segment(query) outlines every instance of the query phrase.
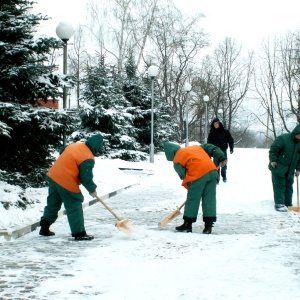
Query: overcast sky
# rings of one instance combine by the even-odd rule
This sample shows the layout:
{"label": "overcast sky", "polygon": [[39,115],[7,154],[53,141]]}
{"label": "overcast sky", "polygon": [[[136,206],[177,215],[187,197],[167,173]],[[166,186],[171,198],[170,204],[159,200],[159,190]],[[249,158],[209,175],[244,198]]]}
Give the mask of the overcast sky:
{"label": "overcast sky", "polygon": [[283,34],[289,30],[296,30],[300,29],[300,0],[173,0],[184,12],[193,12],[197,9],[206,15],[204,23],[204,28],[211,36],[211,42],[217,43],[223,40],[227,36],[234,38],[240,43],[249,48],[254,49],[258,48],[262,39]]}
{"label": "overcast sky", "polygon": [[[226,36],[233,38],[247,48],[254,49],[258,48],[262,39],[286,33],[289,30],[295,30],[300,29],[300,0],[216,0],[174,0],[177,6],[186,13],[194,12],[198,11],[206,15],[203,25],[204,30],[211,35],[211,41],[213,45],[223,41]],[[40,12],[44,15],[46,14],[53,19],[47,22],[47,26],[42,28],[48,36],[52,31],[54,37],[56,25],[62,20],[67,20],[72,22],[76,26],[79,22],[83,23],[85,16],[85,4],[88,0],[36,0],[34,12]]]}

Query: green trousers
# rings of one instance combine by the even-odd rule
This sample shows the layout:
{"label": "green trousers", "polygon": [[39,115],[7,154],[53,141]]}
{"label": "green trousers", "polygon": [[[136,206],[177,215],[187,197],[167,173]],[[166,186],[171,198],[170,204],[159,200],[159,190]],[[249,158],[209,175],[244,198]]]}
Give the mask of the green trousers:
{"label": "green trousers", "polygon": [[55,222],[58,216],[58,213],[63,203],[65,208],[70,228],[72,234],[74,234],[85,231],[84,222],[84,218],[83,214],[82,203],[84,199],[82,193],[74,193],[69,191],[57,184],[49,178],[47,178],[49,185],[48,191],[47,204],[44,210],[43,217],[42,215],[41,220],[48,220],[51,224]]}
{"label": "green trousers", "polygon": [[273,186],[274,200],[275,204],[282,204],[288,206],[292,206],[293,186],[294,181],[294,177],[289,178],[285,176],[283,177],[279,176],[272,172],[272,182]]}
{"label": "green trousers", "polygon": [[189,183],[188,186],[187,201],[185,205],[184,214],[183,219],[192,222],[196,222],[200,204],[201,199],[202,197],[202,204],[203,222],[216,222],[216,187],[219,180],[219,176],[217,171],[213,170],[197,180]]}

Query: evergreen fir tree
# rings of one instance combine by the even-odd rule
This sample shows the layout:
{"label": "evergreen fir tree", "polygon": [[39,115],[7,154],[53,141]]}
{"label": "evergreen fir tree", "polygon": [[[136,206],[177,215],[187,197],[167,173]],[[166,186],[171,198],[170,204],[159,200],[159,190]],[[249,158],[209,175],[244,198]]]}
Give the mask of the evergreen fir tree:
{"label": "evergreen fir tree", "polygon": [[150,137],[151,115],[151,100],[148,89],[136,75],[136,67],[132,53],[128,58],[125,64],[126,76],[123,80],[123,91],[125,99],[130,103],[129,112],[134,116],[133,121],[133,125],[136,129],[136,139],[139,143],[140,147],[138,150],[144,152],[149,152]]}
{"label": "evergreen fir tree", "polygon": [[135,79],[136,77],[136,66],[132,51],[130,53],[125,64],[125,68],[126,74],[128,79]]}
{"label": "evergreen fir tree", "polygon": [[61,145],[63,129],[73,130],[74,118],[65,113],[43,108],[35,108],[30,104],[39,99],[45,100],[56,97],[61,94],[59,89],[65,80],[57,71],[57,66],[46,64],[50,52],[63,46],[61,41],[45,37],[34,40],[34,35],[36,28],[41,20],[47,20],[40,15],[34,15],[29,13],[34,2],[26,0],[1,0],[0,5],[0,132],[0,169],[5,170],[7,175],[4,179],[2,171],[0,180],[16,180],[10,172],[20,172],[18,177],[25,177],[24,185],[32,183],[32,178],[38,185],[44,182],[44,176],[36,176],[36,172],[42,173],[44,168],[48,168],[51,162],[51,152],[53,148]]}
{"label": "evergreen fir tree", "polygon": [[172,110],[169,104],[164,101],[161,97],[160,101],[156,101],[156,112],[158,112],[154,115],[156,116],[155,121],[154,144],[157,149],[163,150],[163,143],[167,141],[177,140],[176,139],[176,133],[178,130],[178,125],[174,120],[172,117]]}
{"label": "evergreen fir tree", "polygon": [[[113,66],[105,64],[104,55],[99,56],[99,65],[87,68],[84,80],[84,88],[82,94],[82,104],[80,108],[80,115],[85,132],[91,133],[100,132],[105,136],[105,153],[115,158],[130,159],[138,154],[131,154],[141,147],[136,140],[136,129],[133,125],[133,117],[129,103],[123,95],[122,86],[122,79],[115,71]],[[89,134],[85,134],[87,138]]]}
{"label": "evergreen fir tree", "polygon": [[46,100],[50,98],[55,98],[60,95],[59,91],[57,87],[61,84],[61,78],[54,72],[58,67],[44,64],[48,59],[49,52],[53,49],[61,48],[61,41],[45,37],[34,40],[34,35],[36,27],[41,20],[48,20],[40,15],[34,15],[27,13],[31,6],[34,2],[26,0],[2,0],[0,3],[0,66],[0,101],[5,102],[11,102],[25,104],[29,102],[34,103],[34,101],[39,99]]}
{"label": "evergreen fir tree", "polygon": [[[84,83],[85,87],[82,94],[84,100],[81,106],[81,114],[82,124],[85,129],[85,131],[78,135],[75,139],[87,138],[91,133],[100,132],[104,135],[107,142],[105,147],[106,153],[115,158],[116,157],[127,160],[137,160],[148,159],[151,134],[151,86],[150,80],[144,81],[136,76],[136,66],[132,55],[129,56],[125,65],[125,73],[122,77],[114,72],[114,67],[104,64],[104,56],[100,55],[98,66],[89,67],[86,71]],[[154,142],[156,149],[162,149],[163,142],[169,140],[174,134],[174,127],[170,117],[170,107],[164,103],[157,92],[155,96],[154,125]]]}
{"label": "evergreen fir tree", "polygon": [[[151,103],[152,99],[151,88],[151,80],[147,78],[143,80],[137,77],[136,76],[136,67],[133,56],[131,53],[126,61],[125,68],[127,77],[124,80],[123,91],[127,101],[131,103],[131,108],[130,112],[133,114],[134,118],[133,124],[137,131],[137,140],[141,146],[140,150],[149,153],[149,147],[151,140]],[[170,107],[160,96],[156,91],[154,94],[154,145],[157,150],[162,150],[164,142],[170,140],[174,135],[176,127],[170,117],[171,111]]]}

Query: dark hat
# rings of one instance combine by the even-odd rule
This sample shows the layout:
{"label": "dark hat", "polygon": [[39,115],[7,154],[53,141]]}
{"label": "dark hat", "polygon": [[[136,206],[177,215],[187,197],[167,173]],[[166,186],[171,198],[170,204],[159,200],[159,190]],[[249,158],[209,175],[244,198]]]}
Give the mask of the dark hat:
{"label": "dark hat", "polygon": [[219,122],[220,122],[219,117],[218,119],[217,117],[213,119],[212,123]]}
{"label": "dark hat", "polygon": [[163,144],[165,154],[168,161],[173,161],[174,158],[176,153],[181,147],[177,144],[169,142],[165,142],[164,145]]}
{"label": "dark hat", "polygon": [[95,134],[97,135],[90,136],[85,143],[92,152],[94,156],[99,156],[100,153],[103,147],[103,138],[101,134]]}

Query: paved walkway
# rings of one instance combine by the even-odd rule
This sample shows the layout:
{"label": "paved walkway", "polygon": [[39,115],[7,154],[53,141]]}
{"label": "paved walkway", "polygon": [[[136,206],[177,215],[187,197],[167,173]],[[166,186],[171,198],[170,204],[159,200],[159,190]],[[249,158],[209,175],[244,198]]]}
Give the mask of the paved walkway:
{"label": "paved walkway", "polygon": [[[134,221],[135,226],[141,226],[150,232],[157,231],[157,239],[155,235],[150,239],[135,243],[134,250],[138,255],[147,249],[154,248],[159,249],[160,259],[169,259],[170,252],[179,254],[185,252],[185,247],[201,247],[203,253],[209,252],[214,243],[227,245],[233,240],[238,241],[240,236],[249,236],[249,243],[255,239],[255,247],[260,247],[262,251],[271,251],[275,258],[278,250],[285,248],[287,266],[293,274],[300,277],[300,228],[299,219],[293,214],[277,214],[275,220],[273,215],[258,216],[245,214],[220,214],[213,232],[211,244],[200,244],[199,240],[203,235],[196,235],[187,246],[183,239],[180,245],[167,238],[163,244],[160,236],[165,232],[158,228],[157,223],[170,213],[170,207],[176,207],[179,199],[184,199],[185,192],[183,188],[174,190],[174,185],[163,183],[158,188],[151,180],[151,175],[145,174],[145,184],[141,186],[135,186],[122,192],[105,202],[112,207],[116,208],[117,212]],[[70,237],[68,224],[65,216],[59,219],[51,228],[57,234],[53,237],[47,238],[39,236],[37,230],[9,242],[0,243],[1,260],[0,269],[0,300],[22,300],[29,299],[43,300],[56,299],[55,293],[41,297],[37,290],[40,284],[50,278],[60,278],[74,276],[69,270],[69,266],[73,267],[79,257],[90,247],[101,250],[102,247],[112,247],[111,237],[115,234],[114,218],[99,202],[94,205],[86,207],[84,212],[87,232],[95,236],[94,241],[84,242],[75,242]],[[167,231],[173,231],[175,226],[182,223],[182,218],[177,219],[167,226]],[[74,290],[72,292],[74,296],[81,296],[81,299],[88,299],[89,294]],[[201,233],[203,225],[200,220],[194,227],[193,233]],[[289,284],[283,277],[283,289],[288,288]],[[242,253],[236,253],[237,257]],[[269,261],[267,267],[271,266]],[[73,299],[71,294],[69,299]]]}
{"label": "paved walkway", "polygon": [[[40,222],[38,219],[30,224],[21,227],[15,228],[12,230],[0,230],[0,237],[4,237],[7,240],[16,239],[21,237],[31,232],[36,230],[40,225],[39,226]],[[104,195],[101,195],[101,199],[105,200],[115,196],[129,188],[135,185],[133,184],[124,187],[117,190]],[[98,201],[97,199],[93,199],[84,203],[83,206],[84,209],[89,206],[96,204]],[[66,211],[64,209],[60,209],[62,210],[58,213],[58,218],[60,218],[66,215]]]}

